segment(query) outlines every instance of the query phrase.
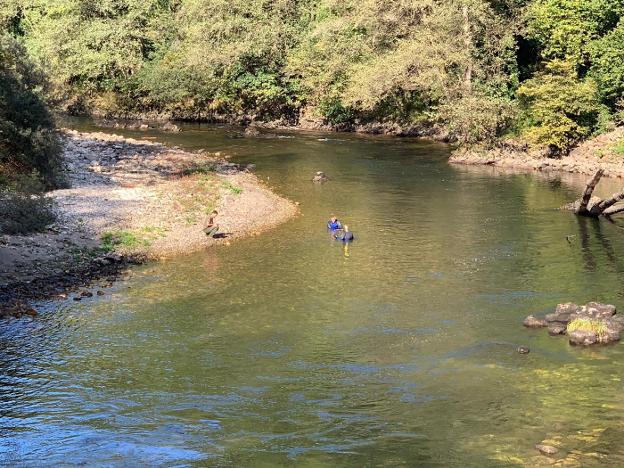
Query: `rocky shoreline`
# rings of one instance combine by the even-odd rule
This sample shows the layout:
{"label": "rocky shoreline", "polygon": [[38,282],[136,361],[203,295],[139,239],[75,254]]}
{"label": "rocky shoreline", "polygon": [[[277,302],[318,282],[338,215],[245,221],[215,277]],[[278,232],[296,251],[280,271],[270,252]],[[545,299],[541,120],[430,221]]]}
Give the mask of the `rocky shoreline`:
{"label": "rocky shoreline", "polygon": [[268,131],[274,130],[297,131],[338,132],[422,138],[447,142],[451,140],[449,133],[445,128],[439,125],[427,122],[416,124],[403,123],[391,121],[357,121],[350,123],[333,124],[318,116],[309,114],[301,114],[297,118],[287,117],[270,121],[260,120],[251,115],[224,115],[212,113],[204,115],[179,115],[155,113],[132,114],[128,113],[112,115],[95,112],[91,112],[88,116],[96,121],[98,126],[119,129],[143,130],[156,129],[162,131],[175,133],[181,131],[178,124],[182,122],[224,124]]}
{"label": "rocky shoreline", "polygon": [[[245,167],[231,163],[219,154],[193,153],[152,142],[103,133],[83,133],[63,129],[65,171],[72,188],[52,191],[48,194],[54,201],[58,220],[44,232],[26,236],[0,235],[0,316],[34,315],[29,301],[36,299],[57,298],[65,299],[74,292],[72,299],[80,300],[82,295],[93,294],[83,289],[96,281],[103,286],[109,286],[130,264],[159,259],[203,249],[215,245],[229,245],[233,239],[256,234],[280,224],[298,213],[295,204],[275,194]],[[219,210],[220,238],[208,238],[203,232],[206,215],[213,209]]]}
{"label": "rocky shoreline", "polygon": [[549,157],[544,150],[532,149],[526,146],[509,142],[504,143],[495,148],[467,147],[461,148],[455,151],[449,160],[452,164],[475,165],[486,165],[500,168],[550,172],[565,172],[592,175],[599,169],[603,169],[605,177],[624,178],[624,127],[619,127],[612,131],[583,142],[566,156],[558,158]]}

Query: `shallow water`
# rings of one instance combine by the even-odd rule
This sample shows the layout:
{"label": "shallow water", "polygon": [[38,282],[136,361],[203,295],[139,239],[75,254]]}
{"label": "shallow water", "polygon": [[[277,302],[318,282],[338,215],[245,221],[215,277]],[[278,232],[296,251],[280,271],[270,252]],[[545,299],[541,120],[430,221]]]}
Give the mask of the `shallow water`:
{"label": "shallow water", "polygon": [[[279,137],[240,139],[238,129],[189,126],[180,134],[123,132],[132,136],[150,136],[191,149],[222,150],[236,161],[256,163],[256,172],[280,193],[300,202],[302,215],[270,233],[160,264],[136,268],[132,277],[116,285],[108,296],[78,302],[45,304],[43,316],[32,322],[9,322],[0,331],[0,463],[10,465],[310,466],[512,466],[548,463],[532,446],[546,439],[561,447],[558,457],[587,466],[624,465],[623,345],[589,349],[571,348],[565,340],[522,328],[523,316],[548,312],[557,302],[599,300],[623,306],[624,233],[618,225],[578,219],[555,209],[578,194],[578,179],[570,177],[494,173],[490,170],[448,166],[448,147],[423,141],[285,132]],[[323,225],[331,211],[351,225],[357,239],[347,251],[328,237]],[[319,187],[308,181],[316,170],[324,170],[333,180]],[[530,355],[516,354],[518,344],[531,347]]]}

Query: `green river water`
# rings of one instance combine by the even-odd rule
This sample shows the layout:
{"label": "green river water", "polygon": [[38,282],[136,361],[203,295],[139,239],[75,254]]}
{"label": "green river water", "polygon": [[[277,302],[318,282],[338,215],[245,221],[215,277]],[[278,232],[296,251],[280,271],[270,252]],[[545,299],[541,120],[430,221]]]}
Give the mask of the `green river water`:
{"label": "green river water", "polygon": [[[158,264],[137,267],[130,278],[117,283],[106,296],[75,302],[42,304],[43,313],[37,320],[8,322],[0,330],[0,464],[8,466],[334,466],[535,466],[552,462],[533,448],[545,439],[561,448],[556,457],[570,466],[624,466],[624,345],[585,349],[571,348],[565,339],[522,328],[525,315],[549,313],[558,302],[600,300],[624,307],[624,233],[618,225],[577,218],[556,208],[579,195],[578,179],[555,176],[492,173],[492,169],[448,166],[449,147],[422,141],[333,134],[284,133],[279,137],[241,139],[239,130],[212,126],[186,126],[181,134],[124,132],[131,136],[149,136],[193,150],[201,148],[233,155],[232,161],[257,164],[256,173],[281,194],[301,202],[301,216],[266,234]],[[350,224],[357,238],[347,253],[327,236],[324,225],[331,211]],[[315,170],[324,170],[333,180],[319,187],[309,181]],[[532,348],[528,356],[516,353],[519,344]]]}

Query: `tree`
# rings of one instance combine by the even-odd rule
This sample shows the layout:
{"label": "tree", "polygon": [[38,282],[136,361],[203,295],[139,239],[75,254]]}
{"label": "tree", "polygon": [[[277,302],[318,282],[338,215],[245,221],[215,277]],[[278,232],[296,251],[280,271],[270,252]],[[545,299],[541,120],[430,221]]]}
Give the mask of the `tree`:
{"label": "tree", "polygon": [[593,42],[589,47],[589,51],[591,59],[591,66],[589,74],[596,82],[603,100],[613,109],[618,100],[624,96],[624,22],[620,21],[617,27],[601,38]]}
{"label": "tree", "polygon": [[5,183],[15,181],[20,174],[31,174],[34,170],[49,188],[62,182],[59,172],[60,164],[60,154],[57,136],[54,129],[54,122],[40,94],[45,84],[45,80],[41,72],[28,60],[25,49],[12,37],[0,34],[0,181]]}
{"label": "tree", "polygon": [[545,68],[534,77],[522,84],[517,93],[526,120],[524,134],[529,141],[550,147],[554,153],[565,153],[581,139],[588,136],[595,130],[604,107],[600,103],[597,85],[591,78],[578,80],[573,63],[556,59],[546,64]]}

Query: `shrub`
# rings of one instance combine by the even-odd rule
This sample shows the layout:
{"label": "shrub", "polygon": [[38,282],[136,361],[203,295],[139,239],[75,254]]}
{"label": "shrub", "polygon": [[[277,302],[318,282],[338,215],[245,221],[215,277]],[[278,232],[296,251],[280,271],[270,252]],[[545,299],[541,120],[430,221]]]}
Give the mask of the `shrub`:
{"label": "shrub", "polygon": [[515,109],[511,102],[506,99],[475,95],[471,95],[462,98],[456,102],[441,106],[439,110],[439,115],[448,125],[449,130],[461,143],[471,143],[482,142],[490,144],[507,129],[515,114]]}
{"label": "shrub", "polygon": [[553,60],[547,64],[544,70],[531,79],[526,81],[518,90],[517,94],[524,113],[525,124],[524,135],[530,142],[550,147],[556,153],[566,153],[580,140],[592,134],[598,126],[601,114],[606,110],[599,100],[597,87],[594,81],[590,79],[578,80],[573,63],[557,60]]}
{"label": "shrub", "polygon": [[54,205],[53,200],[42,193],[43,185],[34,177],[21,176],[14,185],[5,188],[0,194],[0,232],[6,234],[15,234],[22,235],[42,231],[55,221]]}
{"label": "shrub", "polygon": [[39,70],[30,63],[23,47],[14,39],[0,33],[0,175],[7,180],[15,180],[18,175],[36,170],[47,188],[64,185],[60,174],[60,145],[54,129],[54,122],[38,92],[46,84]]}
{"label": "shrub", "polygon": [[101,237],[101,248],[108,252],[113,251],[119,247],[123,247],[129,249],[135,248],[145,244],[145,242],[140,239],[132,232],[121,230],[109,231],[103,233]]}

